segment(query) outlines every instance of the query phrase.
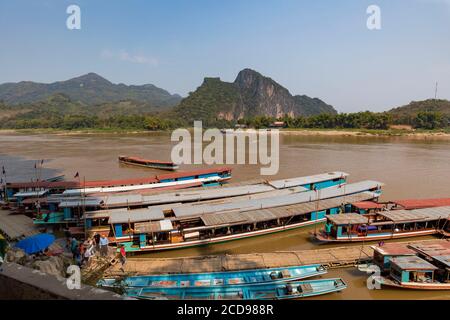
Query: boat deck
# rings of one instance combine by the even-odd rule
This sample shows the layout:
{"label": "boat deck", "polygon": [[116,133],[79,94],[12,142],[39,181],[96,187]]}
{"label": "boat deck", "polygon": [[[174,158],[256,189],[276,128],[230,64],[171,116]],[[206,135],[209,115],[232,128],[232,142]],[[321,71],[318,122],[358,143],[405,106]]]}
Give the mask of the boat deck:
{"label": "boat deck", "polygon": [[[352,246],[296,251],[284,251],[269,253],[258,253],[192,257],[168,258],[129,258],[124,267],[125,274],[132,275],[158,274],[173,273],[190,273],[213,272],[243,270],[248,269],[271,268],[289,266],[316,264],[321,264],[328,268],[351,267],[358,263],[366,263],[372,260],[373,250],[370,245],[358,246]],[[124,272],[120,271],[120,264],[116,264],[107,270],[103,276],[108,277],[123,276]],[[437,240],[423,240],[421,241],[403,242],[406,243],[423,243]]]}
{"label": "boat deck", "polygon": [[0,232],[5,235],[8,240],[14,240],[19,239],[23,237],[27,237],[38,233],[39,231],[37,227],[33,223],[32,219],[22,214],[10,214],[10,211],[6,210],[0,210]]}

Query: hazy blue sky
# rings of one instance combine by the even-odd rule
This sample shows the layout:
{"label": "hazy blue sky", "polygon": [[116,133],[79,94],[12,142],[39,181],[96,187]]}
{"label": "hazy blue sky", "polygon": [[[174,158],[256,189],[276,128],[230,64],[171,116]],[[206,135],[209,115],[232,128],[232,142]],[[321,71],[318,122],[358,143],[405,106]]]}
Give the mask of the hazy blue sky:
{"label": "hazy blue sky", "polygon": [[[370,109],[381,110],[434,96],[435,81],[439,82],[439,98],[450,98],[450,0],[317,0],[311,1],[289,0],[210,0],[172,1],[168,0],[124,1],[0,0],[0,83],[27,80],[46,82],[63,80],[89,72],[96,72],[115,83],[138,84],[151,83],[183,96],[200,85],[204,76],[219,76],[226,81],[233,81],[239,70],[250,67],[274,79],[295,94],[305,94],[323,99],[342,112]],[[366,28],[366,9],[371,3],[381,7],[382,30],[371,31]],[[71,3],[81,6],[81,30],[67,30],[66,25],[66,9]]]}

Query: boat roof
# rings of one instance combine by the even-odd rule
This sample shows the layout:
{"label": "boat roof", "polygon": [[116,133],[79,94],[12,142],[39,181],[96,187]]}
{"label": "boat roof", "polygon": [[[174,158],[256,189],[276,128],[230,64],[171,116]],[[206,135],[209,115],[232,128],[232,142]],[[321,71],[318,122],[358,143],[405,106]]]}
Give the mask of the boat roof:
{"label": "boat roof", "polygon": [[[86,218],[91,219],[109,218],[113,214],[117,214],[125,212],[132,215],[136,212],[138,213],[143,210],[153,209],[155,216],[157,212],[159,215],[164,217],[164,211],[170,211],[173,207],[182,205],[182,203],[176,203],[174,204],[166,205],[152,206],[145,208],[135,209],[129,210],[125,208],[118,208],[106,210],[104,209],[93,211],[86,212]],[[144,219],[140,221],[145,221]]]}
{"label": "boat roof", "polygon": [[[236,201],[220,204],[187,204],[174,209],[173,211],[176,217],[181,218],[191,216],[197,216],[208,213],[232,211],[246,211],[270,208],[297,204],[306,202],[317,201],[317,199],[326,199],[358,193],[373,189],[383,185],[382,183],[374,181],[363,181],[361,182],[345,185],[334,186],[316,191],[309,191],[289,194],[280,196],[261,199],[243,200]],[[373,199],[377,196],[373,195]]]}
{"label": "boat roof", "polygon": [[109,195],[105,200],[105,206],[112,206],[128,202],[133,203],[142,202],[143,204],[150,205],[165,203],[176,202],[196,201],[212,199],[229,197],[273,191],[275,189],[283,189],[279,183],[283,181],[290,181],[290,183],[282,186],[292,188],[290,187],[302,188],[303,192],[310,190],[299,185],[311,182],[318,182],[326,180],[325,177],[328,179],[333,179],[348,174],[341,172],[336,172],[334,173],[326,173],[312,176],[300,177],[290,179],[271,181],[264,183],[244,184],[229,186],[225,186],[214,188],[205,188],[194,190],[185,190],[176,192],[164,193],[160,193],[149,195],[143,195],[141,199],[136,198],[134,199],[128,199],[128,194],[130,197],[135,196],[131,193],[125,194],[117,194]]}
{"label": "boat roof", "polygon": [[65,208],[86,207],[94,207],[99,206],[103,203],[101,199],[92,198],[88,198],[84,199],[80,198],[81,199],[73,200],[69,200],[60,202],[58,206],[61,208]]}
{"label": "boat roof", "polygon": [[391,259],[391,264],[393,264],[397,266],[402,270],[434,270],[438,269],[437,267],[425,260],[417,256],[403,256],[399,257],[395,257]]}
{"label": "boat roof", "polygon": [[6,184],[8,188],[72,188],[79,187],[79,183],[75,181],[38,181],[36,182],[14,182],[8,183]]}
{"label": "boat roof", "polygon": [[435,208],[430,208],[410,210],[398,210],[382,211],[378,213],[378,214],[395,223],[402,223],[420,221],[428,221],[442,219],[448,219],[450,216],[450,207],[433,207]]}
{"label": "boat roof", "polygon": [[368,209],[383,209],[384,207],[384,205],[383,204],[372,201],[360,201],[362,202],[357,202],[351,203],[353,206],[359,209],[367,210]]}
{"label": "boat roof", "polygon": [[336,171],[337,172],[332,172],[319,174],[310,176],[301,177],[286,179],[268,181],[267,183],[273,187],[277,189],[287,188],[295,186],[299,186],[331,180],[336,179],[349,177],[349,174],[344,172]]}
{"label": "boat roof", "polygon": [[433,199],[412,199],[396,200],[391,202],[402,207],[407,210],[416,209],[431,207],[435,207],[450,206],[450,198],[437,198]]}
{"label": "boat roof", "polygon": [[162,180],[166,180],[205,174],[219,172],[227,172],[233,170],[229,167],[218,167],[220,168],[200,169],[175,173],[171,173],[148,177],[133,178],[110,180],[103,180],[79,182],[77,181],[61,181],[51,182],[47,181],[25,182],[7,183],[7,188],[84,188],[114,186],[118,186],[142,184],[147,184],[156,183]]}
{"label": "boat roof", "polygon": [[367,197],[374,197],[370,192],[365,192],[363,193],[345,197],[341,197],[323,200],[318,203],[316,202],[311,202],[288,206],[265,209],[240,212],[210,213],[200,216],[206,226],[221,225],[228,225],[242,223],[252,223],[271,220],[309,213],[315,211],[320,211],[341,206],[350,196],[353,199],[363,199]]}
{"label": "boat roof", "polygon": [[136,223],[134,227],[135,232],[140,233],[149,233],[163,231],[169,231],[174,229],[174,228],[171,221],[167,219],[164,220],[152,222]]}
{"label": "boat roof", "polygon": [[131,210],[123,209],[117,209],[111,212],[109,216],[109,223],[111,224],[133,222],[137,222],[164,219],[164,215],[163,211],[158,208],[146,208],[142,209]]}
{"label": "boat roof", "polygon": [[412,244],[409,247],[418,252],[431,257],[440,256],[450,255],[450,241],[446,240],[435,240],[437,241],[432,241],[428,242]]}
{"label": "boat roof", "polygon": [[42,196],[48,193],[50,191],[47,189],[43,190],[41,190],[25,191],[16,193],[12,196],[17,197],[37,197]]}
{"label": "boat roof", "polygon": [[410,248],[409,248],[407,244],[399,243],[386,243],[381,246],[374,245],[370,247],[375,251],[383,255],[391,256],[402,255],[415,255],[416,253],[415,251]]}
{"label": "boat roof", "polygon": [[448,268],[450,268],[450,254],[448,255],[446,255],[432,256],[432,258],[446,266]]}
{"label": "boat roof", "polygon": [[368,217],[362,215],[357,213],[344,213],[346,214],[342,214],[330,215],[327,217],[329,221],[336,225],[350,225],[363,224],[367,224],[368,222]]}

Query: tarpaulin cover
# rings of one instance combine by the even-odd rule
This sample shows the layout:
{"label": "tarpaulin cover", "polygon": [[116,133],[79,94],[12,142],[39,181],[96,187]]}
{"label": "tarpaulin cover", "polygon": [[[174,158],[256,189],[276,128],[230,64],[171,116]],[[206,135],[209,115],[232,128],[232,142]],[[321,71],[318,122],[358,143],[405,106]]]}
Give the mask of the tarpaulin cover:
{"label": "tarpaulin cover", "polygon": [[48,234],[38,234],[24,239],[20,241],[16,244],[16,247],[23,249],[27,254],[31,254],[36,253],[45,249],[49,247],[55,240],[55,239],[54,235]]}

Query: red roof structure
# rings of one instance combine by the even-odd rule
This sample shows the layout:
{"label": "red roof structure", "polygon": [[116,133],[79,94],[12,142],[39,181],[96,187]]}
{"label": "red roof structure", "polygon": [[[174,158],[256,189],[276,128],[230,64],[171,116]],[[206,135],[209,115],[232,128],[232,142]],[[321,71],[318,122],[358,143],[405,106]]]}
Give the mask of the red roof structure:
{"label": "red roof structure", "polygon": [[387,243],[381,246],[371,246],[371,248],[383,255],[393,256],[410,255],[415,255],[415,251],[413,249],[409,248],[407,244],[401,243]]}
{"label": "red roof structure", "polygon": [[384,205],[376,202],[370,201],[361,201],[363,202],[358,202],[352,203],[353,206],[359,209],[367,210],[370,209],[383,209],[384,207]]}
{"label": "red roof structure", "polygon": [[408,210],[425,208],[436,207],[450,206],[450,198],[437,198],[435,199],[413,199],[399,200],[393,201],[391,202],[395,204],[402,207],[404,209]]}

